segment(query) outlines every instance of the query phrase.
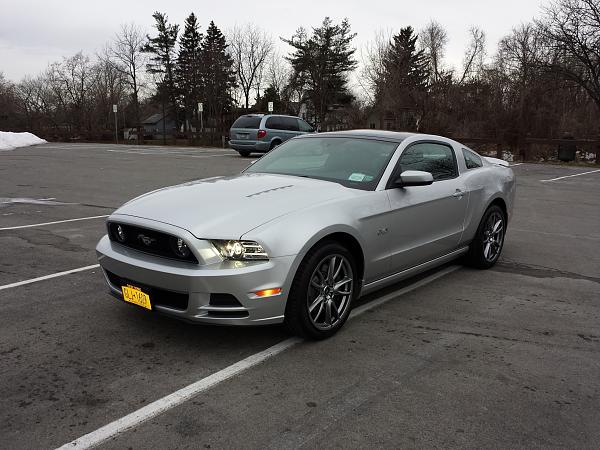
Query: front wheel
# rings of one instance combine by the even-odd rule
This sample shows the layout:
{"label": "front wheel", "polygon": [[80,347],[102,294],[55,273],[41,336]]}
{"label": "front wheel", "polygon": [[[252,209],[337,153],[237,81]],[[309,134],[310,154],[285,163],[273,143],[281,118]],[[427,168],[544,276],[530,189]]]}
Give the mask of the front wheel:
{"label": "front wheel", "polygon": [[285,324],[292,333],[310,339],[322,339],[332,336],[341,328],[347,319],[351,309],[352,302],[358,289],[357,271],[353,256],[346,248],[335,242],[328,242],[313,249],[307,254],[297,271],[287,302],[285,316]]}
{"label": "front wheel", "polygon": [[503,210],[498,205],[492,205],[485,212],[479,226],[475,237],[471,243],[466,258],[466,263],[471,266],[481,269],[487,269],[493,266],[499,258],[503,247],[506,227],[506,218]]}
{"label": "front wheel", "polygon": [[242,150],[243,151],[238,151],[238,153],[239,153],[241,157],[246,157],[250,156],[251,152],[250,151]]}

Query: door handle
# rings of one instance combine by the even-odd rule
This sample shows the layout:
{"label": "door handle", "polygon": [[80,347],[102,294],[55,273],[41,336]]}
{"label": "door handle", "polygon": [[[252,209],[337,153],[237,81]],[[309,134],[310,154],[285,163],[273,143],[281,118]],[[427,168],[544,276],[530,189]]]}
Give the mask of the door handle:
{"label": "door handle", "polygon": [[452,196],[459,199],[463,197],[464,193],[464,192],[458,189],[456,189],[456,191]]}

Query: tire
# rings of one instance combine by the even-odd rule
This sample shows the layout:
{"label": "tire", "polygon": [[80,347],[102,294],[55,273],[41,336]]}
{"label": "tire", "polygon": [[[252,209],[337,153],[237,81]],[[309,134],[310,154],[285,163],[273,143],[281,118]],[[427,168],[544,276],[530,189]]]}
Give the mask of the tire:
{"label": "tire", "polygon": [[327,241],[310,250],[301,263],[294,278],[286,306],[284,323],[291,333],[312,340],[318,340],[327,338],[335,334],[343,326],[349,315],[353,301],[359,289],[358,280],[358,274],[353,256],[346,248],[336,242]]}
{"label": "tire", "polygon": [[506,217],[504,212],[498,205],[491,205],[485,212],[478,227],[476,234],[469,247],[469,250],[465,258],[465,263],[470,266],[480,269],[488,269],[495,265],[500,256],[503,247],[506,228]]}
{"label": "tire", "polygon": [[277,140],[273,140],[275,141],[271,142],[269,150],[270,151],[277,147],[277,146],[281,145],[281,141]]}
{"label": "tire", "polygon": [[237,152],[239,153],[241,157],[246,157],[250,156],[251,152],[246,150],[242,150]]}

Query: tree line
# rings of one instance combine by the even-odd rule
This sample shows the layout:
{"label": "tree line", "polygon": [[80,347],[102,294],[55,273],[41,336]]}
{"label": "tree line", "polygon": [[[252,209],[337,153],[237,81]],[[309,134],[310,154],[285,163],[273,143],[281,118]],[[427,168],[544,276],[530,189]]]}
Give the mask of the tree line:
{"label": "tree line", "polygon": [[97,55],[77,54],[51,64],[43,73],[12,83],[0,75],[0,129],[27,130],[49,138],[110,139],[114,134],[113,104],[117,104],[119,128],[136,128],[150,114],[157,113],[171,118],[175,135],[192,140],[200,138],[199,102],[204,104],[202,131],[205,141],[218,141],[238,115],[245,112],[266,112],[268,103],[273,101],[276,112],[303,116],[322,130],[365,127],[424,132],[467,137],[485,137],[515,144],[527,137],[561,137],[567,132],[579,137],[598,137],[600,130],[600,7],[597,0],[554,0],[543,8],[538,19],[514,27],[492,50],[488,48],[485,30],[472,26],[462,64],[452,67],[444,57],[449,36],[441,24],[433,21],[419,31],[408,25],[390,33],[379,32],[359,53],[354,43],[356,37],[347,18],[338,23],[326,18],[314,28],[299,28],[292,36],[279,38],[289,51],[282,56],[272,36],[255,24],[245,24],[223,32],[212,20],[204,29],[192,12],[182,26],[170,22],[166,13],[154,12],[154,28],[147,34],[134,24],[126,24]]}

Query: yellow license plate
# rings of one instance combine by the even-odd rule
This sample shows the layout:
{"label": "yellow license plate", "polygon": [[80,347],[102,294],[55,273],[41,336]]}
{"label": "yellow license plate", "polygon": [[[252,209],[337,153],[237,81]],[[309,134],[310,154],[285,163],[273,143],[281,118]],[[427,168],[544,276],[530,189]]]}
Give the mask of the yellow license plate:
{"label": "yellow license plate", "polygon": [[149,295],[143,292],[138,288],[134,286],[129,285],[127,286],[122,286],[123,297],[125,301],[142,307],[150,310],[152,309]]}

